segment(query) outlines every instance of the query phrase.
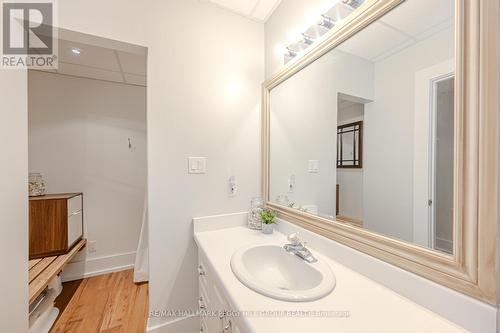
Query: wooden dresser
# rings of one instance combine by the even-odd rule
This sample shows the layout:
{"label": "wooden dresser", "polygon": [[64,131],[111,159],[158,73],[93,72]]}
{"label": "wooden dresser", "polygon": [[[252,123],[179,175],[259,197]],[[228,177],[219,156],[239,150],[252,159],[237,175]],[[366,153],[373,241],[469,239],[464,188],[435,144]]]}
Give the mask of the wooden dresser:
{"label": "wooden dresser", "polygon": [[83,193],[72,193],[70,194],[55,194],[36,197],[30,197],[29,202],[29,259],[33,259],[64,254],[76,243],[83,238]]}

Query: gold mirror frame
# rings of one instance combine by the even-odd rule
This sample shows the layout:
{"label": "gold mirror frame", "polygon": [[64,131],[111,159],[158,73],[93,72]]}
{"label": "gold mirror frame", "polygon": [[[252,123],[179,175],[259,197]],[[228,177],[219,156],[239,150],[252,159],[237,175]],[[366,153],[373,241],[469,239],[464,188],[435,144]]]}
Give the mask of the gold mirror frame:
{"label": "gold mirror frame", "polygon": [[299,226],[436,282],[497,306],[499,300],[497,283],[500,279],[496,272],[499,257],[497,253],[497,242],[499,218],[498,172],[500,166],[498,134],[499,120],[498,93],[499,40],[500,32],[498,20],[499,6],[498,0],[456,0],[456,81],[455,85],[456,97],[454,184],[454,251],[452,256],[348,225],[340,223],[270,202],[269,197],[270,127],[270,92],[277,86],[406,0],[367,0],[357,10],[356,15],[346,18],[343,24],[331,30],[325,38],[308,52],[290,63],[274,77],[263,84],[262,97],[262,193],[268,207],[278,212],[280,217]]}

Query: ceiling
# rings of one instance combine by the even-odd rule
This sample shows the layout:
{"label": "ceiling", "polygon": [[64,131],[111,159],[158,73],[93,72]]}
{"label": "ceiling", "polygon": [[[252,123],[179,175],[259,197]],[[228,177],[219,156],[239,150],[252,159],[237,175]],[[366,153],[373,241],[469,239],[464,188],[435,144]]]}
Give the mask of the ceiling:
{"label": "ceiling", "polygon": [[205,2],[209,2],[232,11],[236,13],[257,21],[266,21],[278,6],[282,0],[199,0]]}
{"label": "ceiling", "polygon": [[59,31],[58,48],[58,68],[55,70],[46,70],[60,74],[101,80],[121,83],[142,86],[146,86],[146,76],[147,48],[89,35],[66,31]]}
{"label": "ceiling", "polygon": [[398,52],[432,36],[437,33],[447,29],[453,29],[455,0],[420,0],[418,1],[407,1],[402,4],[379,20],[373,23],[353,37],[348,40],[338,47],[338,49],[358,56],[373,62],[378,62],[383,60]]}

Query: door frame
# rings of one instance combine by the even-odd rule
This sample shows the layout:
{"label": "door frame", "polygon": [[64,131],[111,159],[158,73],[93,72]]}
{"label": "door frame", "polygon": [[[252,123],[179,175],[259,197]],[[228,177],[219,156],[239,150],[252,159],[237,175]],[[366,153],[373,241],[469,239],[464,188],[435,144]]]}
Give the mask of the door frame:
{"label": "door frame", "polygon": [[435,148],[431,145],[435,122],[432,118],[434,105],[433,94],[434,84],[447,77],[454,76],[455,59],[448,60],[416,72],[415,77],[414,139],[413,204],[413,242],[424,247],[434,249],[434,240],[435,226],[432,221],[429,206],[429,200],[435,197],[430,193],[434,192],[431,178],[434,171],[433,161],[431,157]]}

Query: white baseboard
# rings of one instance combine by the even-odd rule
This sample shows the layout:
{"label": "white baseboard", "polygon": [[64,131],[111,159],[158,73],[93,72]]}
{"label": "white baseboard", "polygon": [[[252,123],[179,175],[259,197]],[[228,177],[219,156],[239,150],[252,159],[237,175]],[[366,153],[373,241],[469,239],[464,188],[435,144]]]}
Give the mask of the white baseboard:
{"label": "white baseboard", "polygon": [[171,321],[151,326],[150,320],[148,320],[147,333],[189,333],[198,332],[200,329],[200,318],[197,316],[191,316],[189,317],[179,318]]}
{"label": "white baseboard", "polygon": [[63,282],[76,280],[125,270],[133,268],[135,263],[135,259],[136,251],[130,252],[86,259],[85,254],[79,255],[65,267],[62,276],[62,280]]}

